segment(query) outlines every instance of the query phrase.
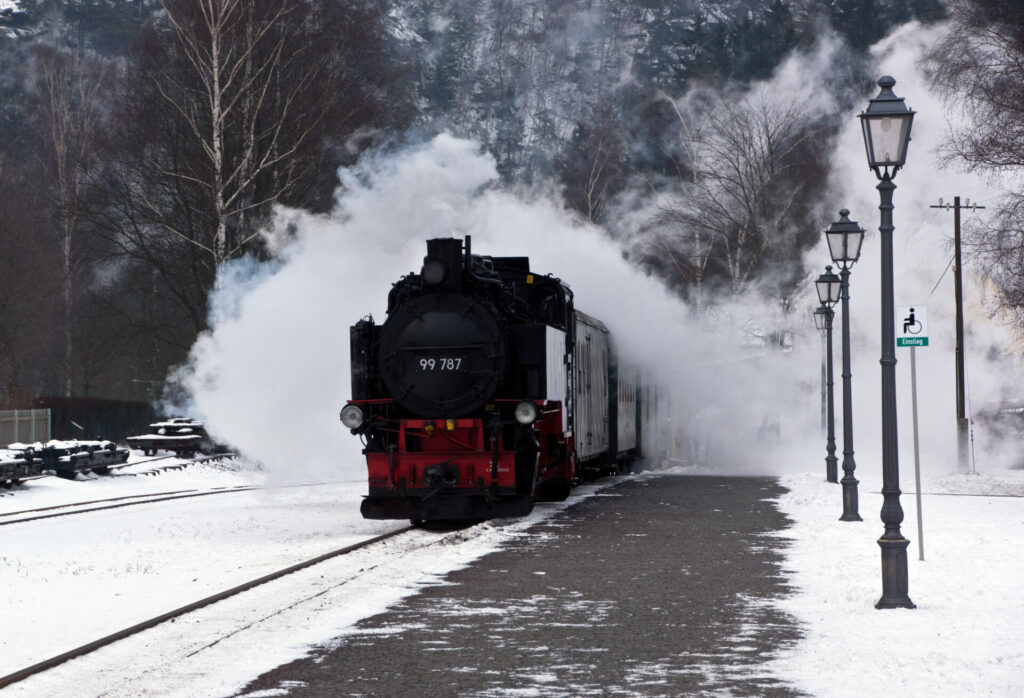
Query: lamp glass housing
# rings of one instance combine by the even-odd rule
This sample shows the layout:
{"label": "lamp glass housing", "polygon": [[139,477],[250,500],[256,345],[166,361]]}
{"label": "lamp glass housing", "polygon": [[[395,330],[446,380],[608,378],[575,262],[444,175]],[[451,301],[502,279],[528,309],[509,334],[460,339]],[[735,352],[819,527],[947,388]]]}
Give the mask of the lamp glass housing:
{"label": "lamp glass housing", "polygon": [[525,400],[518,403],[515,409],[515,417],[518,422],[523,425],[529,425],[534,423],[537,419],[539,415],[539,410],[537,404],[529,400]]}
{"label": "lamp glass housing", "polygon": [[822,331],[826,329],[826,319],[828,308],[824,306],[819,306],[813,313],[815,326],[817,330]]}
{"label": "lamp glass housing", "polygon": [[346,428],[353,429],[357,429],[361,427],[365,420],[365,413],[358,405],[350,403],[341,409],[340,419]]}
{"label": "lamp glass housing", "polygon": [[880,179],[889,180],[905,164],[913,119],[915,112],[907,107],[904,99],[895,95],[892,88],[896,85],[895,79],[887,75],[878,80],[879,94],[870,100],[867,110],[859,115],[869,165]]}
{"label": "lamp glass housing", "polygon": [[849,269],[859,258],[865,232],[855,221],[851,221],[849,217],[849,210],[844,208],[839,211],[840,218],[824,230],[832,259],[843,270]]}
{"label": "lamp glass housing", "polygon": [[865,231],[863,229],[851,230],[844,229],[836,231],[831,229],[825,232],[832,260],[838,264],[851,264],[858,261]]}
{"label": "lamp glass housing", "polygon": [[861,114],[863,132],[869,165],[873,168],[893,167],[898,168],[905,164],[910,131],[914,113],[909,111],[901,114]]}
{"label": "lamp glass housing", "polygon": [[815,284],[820,303],[824,306],[830,307],[839,301],[841,290],[841,280],[839,276],[831,271],[832,267],[827,265],[825,272],[816,279]]}

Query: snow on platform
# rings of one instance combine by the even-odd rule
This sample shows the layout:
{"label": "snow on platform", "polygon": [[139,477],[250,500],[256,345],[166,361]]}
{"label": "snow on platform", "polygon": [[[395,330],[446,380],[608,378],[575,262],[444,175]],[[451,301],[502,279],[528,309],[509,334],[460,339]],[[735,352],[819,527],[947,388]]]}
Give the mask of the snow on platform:
{"label": "snow on platform", "polygon": [[[919,561],[913,487],[903,489],[904,533],[909,539],[909,592],[918,609],[879,611],[873,606],[882,592],[877,538],[882,534],[880,484],[865,476],[860,482],[861,523],[840,523],[841,489],[817,473],[788,476],[779,506],[795,523],[783,535],[790,540],[785,566],[796,592],[779,605],[799,620],[807,636],[764,668],[809,696],[905,695],[1019,695],[1024,674],[1024,566],[1019,558],[1024,532],[1024,470],[926,479],[923,490],[925,562]],[[402,523],[362,521],[357,510],[366,482],[341,481],[210,496],[5,527],[0,555],[0,583],[6,591],[0,605],[0,675],[290,563],[390,529]],[[53,695],[73,685],[77,696],[125,696],[152,689],[161,695],[231,694],[263,671],[306,654],[312,646],[348,632],[359,619],[372,615],[517,536],[529,535],[529,525],[562,507],[544,505],[524,521],[493,523],[439,546],[410,545],[406,557],[375,570],[372,557],[343,562],[309,573],[294,582],[314,590],[327,573],[335,580],[330,593],[297,604],[292,611],[269,614],[258,604],[272,604],[282,587],[267,588],[250,598],[157,629],[5,689],[13,696]],[[266,473],[213,464],[194,466],[157,477],[37,480],[0,499],[0,513],[107,496],[267,483]],[[592,494],[596,488],[581,488],[572,499]],[[194,648],[179,656],[184,641]]]}

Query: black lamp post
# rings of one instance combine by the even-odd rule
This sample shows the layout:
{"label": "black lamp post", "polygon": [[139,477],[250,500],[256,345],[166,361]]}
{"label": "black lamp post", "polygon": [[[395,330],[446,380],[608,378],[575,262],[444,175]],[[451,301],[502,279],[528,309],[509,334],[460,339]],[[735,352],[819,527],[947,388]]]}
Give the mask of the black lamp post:
{"label": "black lamp post", "polygon": [[865,231],[848,218],[850,212],[843,208],[840,212],[840,220],[833,223],[825,232],[832,260],[840,267],[840,290],[842,309],[843,414],[844,449],[842,467],[845,475],[841,481],[843,493],[843,512],[840,521],[862,521],[858,511],[858,482],[855,477],[856,464],[854,458],[852,416],[852,402],[849,303],[849,278],[852,265],[858,260]]}
{"label": "black lamp post", "polygon": [[826,355],[826,337],[825,330],[826,322],[825,317],[827,308],[820,306],[811,312],[816,329],[818,330],[821,340],[821,378],[820,389],[821,393],[820,416],[820,432],[822,439],[826,438],[827,432],[827,378]]}
{"label": "black lamp post", "polygon": [[886,530],[878,541],[881,551],[883,594],[875,608],[915,608],[908,594],[907,541],[899,529],[904,516],[900,501],[895,376],[895,345],[893,255],[893,192],[897,186],[891,180],[905,162],[914,114],[892,91],[895,81],[891,76],[883,76],[878,82],[880,93],[870,100],[867,110],[860,115],[868,162],[879,180],[882,254],[881,261],[881,313],[882,347],[881,351],[883,503],[881,517]]}
{"label": "black lamp post", "polygon": [[815,283],[821,304],[814,314],[816,326],[819,330],[823,330],[826,338],[826,372],[825,372],[827,416],[826,421],[827,426],[826,443],[826,481],[833,483],[838,482],[837,471],[837,458],[835,454],[833,370],[832,322],[834,315],[832,308],[840,296],[840,278],[832,272],[832,266],[826,266],[825,273],[818,277]]}

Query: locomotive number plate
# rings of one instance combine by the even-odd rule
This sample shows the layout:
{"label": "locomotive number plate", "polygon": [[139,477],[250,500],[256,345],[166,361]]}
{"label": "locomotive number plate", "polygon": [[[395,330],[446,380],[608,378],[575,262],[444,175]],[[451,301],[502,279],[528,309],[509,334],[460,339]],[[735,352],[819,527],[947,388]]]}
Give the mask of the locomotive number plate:
{"label": "locomotive number plate", "polygon": [[461,371],[464,364],[463,357],[418,357],[418,363],[420,372],[457,372]]}

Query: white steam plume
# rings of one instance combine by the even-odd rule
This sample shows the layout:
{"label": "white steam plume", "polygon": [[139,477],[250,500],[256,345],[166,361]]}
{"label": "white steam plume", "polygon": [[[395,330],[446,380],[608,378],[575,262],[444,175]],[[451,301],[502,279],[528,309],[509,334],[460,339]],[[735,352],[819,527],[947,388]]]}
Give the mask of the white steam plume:
{"label": "white steam plume", "polygon": [[[429,237],[474,235],[474,252],[492,255],[528,255],[535,272],[556,274],[572,286],[579,308],[606,322],[627,354],[653,368],[662,379],[675,382],[689,405],[704,400],[695,390],[707,390],[719,404],[733,400],[727,385],[715,385],[699,367],[709,361],[718,364],[741,348],[743,340],[700,329],[684,305],[655,280],[635,269],[599,228],[581,223],[552,198],[525,198],[496,188],[498,177],[493,160],[474,143],[442,134],[427,144],[390,155],[374,154],[340,175],[343,184],[335,213],[323,217],[290,210],[280,210],[269,242],[279,253],[279,262],[261,267],[246,260],[224,267],[213,302],[213,328],[196,342],[189,364],[177,377],[193,400],[189,410],[206,421],[211,431],[276,473],[302,477],[335,475],[340,468],[357,479],[364,471],[358,441],[339,424],[337,414],[349,394],[349,326],[369,312],[382,322],[389,288],[400,275],[419,269]],[[733,404],[719,408],[738,431],[743,421],[759,424],[760,418]],[[760,411],[758,400],[747,400],[760,384],[729,366],[744,399]]]}
{"label": "white steam plume", "polygon": [[[829,261],[824,241],[804,258],[808,278],[798,313],[788,315],[753,292],[711,318],[696,315],[655,280],[638,271],[601,229],[580,222],[552,196],[530,196],[499,188],[494,162],[476,143],[441,134],[429,143],[391,154],[373,153],[339,174],[342,183],[335,212],[322,216],[280,209],[268,242],[280,261],[262,266],[244,260],[223,268],[213,302],[213,329],[200,338],[178,380],[192,397],[191,412],[205,420],[213,432],[282,477],[334,476],[340,471],[360,482],[365,472],[359,444],[338,422],[338,410],[350,395],[348,327],[369,312],[382,322],[389,286],[403,274],[419,269],[429,237],[472,235],[477,254],[529,256],[535,272],[558,275],[573,287],[578,307],[608,324],[626,354],[648,366],[683,408],[686,435],[699,441],[719,471],[777,473],[789,470],[824,470],[824,445],[819,432],[820,341],[808,316],[817,303],[811,281]],[[975,179],[938,169],[931,151],[944,135],[943,107],[927,90],[917,62],[940,30],[909,25],[877,47],[878,75],[894,74],[898,92],[918,113],[907,167],[898,174],[895,200],[897,303],[929,306],[931,346],[918,352],[924,468],[940,473],[955,470],[951,279],[948,275],[929,298],[949,259],[950,215],[927,207],[940,197],[996,198]],[[876,180],[865,164],[856,111],[843,115],[845,126],[831,157],[834,172],[821,223],[823,230],[845,206],[869,233],[852,276],[853,374],[854,419],[858,472],[880,475],[879,262]],[[1008,384],[1021,384],[1018,367],[989,349],[1012,346],[1005,329],[987,321],[975,285],[969,283],[967,356],[972,402],[999,400]],[[836,78],[831,59],[832,44],[815,53],[796,56],[782,67],[768,89],[788,99]],[[912,463],[906,350],[898,350],[901,462]],[[787,327],[795,331],[792,352],[776,351],[748,337]],[[837,446],[842,451],[838,335],[836,331]],[[978,468],[998,463],[986,454]]]}

